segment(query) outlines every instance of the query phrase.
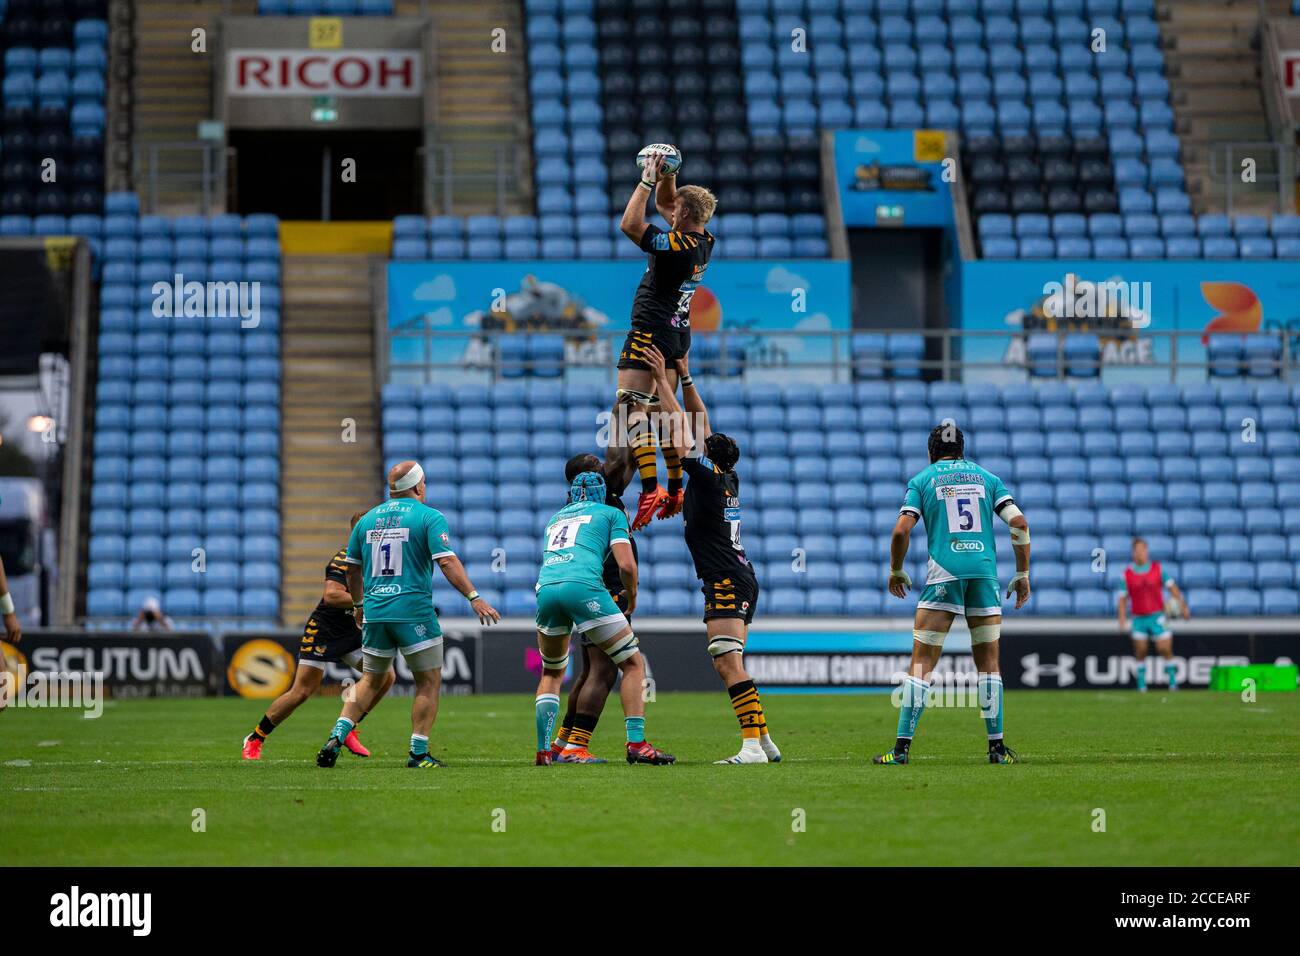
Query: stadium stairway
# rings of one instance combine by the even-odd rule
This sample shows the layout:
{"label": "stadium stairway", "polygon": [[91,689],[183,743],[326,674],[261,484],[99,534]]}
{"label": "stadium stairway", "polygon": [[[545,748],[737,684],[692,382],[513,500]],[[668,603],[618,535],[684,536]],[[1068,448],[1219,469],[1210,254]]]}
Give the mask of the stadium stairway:
{"label": "stadium stairway", "polygon": [[[453,171],[457,181],[452,212],[459,214],[497,214],[495,160],[497,147],[504,147],[518,157],[518,165],[506,176],[506,214],[533,213],[533,177],[519,173],[528,169],[531,156],[522,5],[516,0],[479,0],[456,2],[441,0],[426,7],[433,24],[436,45],[435,116],[435,139],[454,148]],[[401,0],[394,9],[398,16],[420,16],[420,0]],[[498,53],[492,51],[493,29],[505,29],[506,52]]]}
{"label": "stadium stairway", "polygon": [[[374,396],[370,271],[372,258],[364,255],[305,255],[286,252],[284,259],[282,339],[283,368],[282,405],[282,620],[295,626],[319,600],[324,566],[335,550],[345,543],[350,514],[374,505],[381,495],[378,425]],[[342,441],[344,418],[355,420],[355,444]]]}
{"label": "stadium stairway", "polygon": [[[135,148],[140,149],[157,142],[195,141],[199,122],[214,116],[211,85],[217,18],[225,13],[251,16],[255,11],[255,0],[153,0],[135,3],[132,120]],[[160,215],[195,213],[198,180],[202,170],[202,154],[195,150],[162,154],[159,159],[159,172],[185,175],[189,179],[170,187],[161,183],[154,207]],[[191,51],[191,31],[201,27],[208,31],[208,54],[197,54]],[[135,168],[137,190],[147,187],[147,179],[142,165]]]}
{"label": "stadium stairway", "polygon": [[[1259,0],[1162,0],[1157,6],[1164,41],[1167,69],[1189,191],[1196,212],[1223,212],[1223,188],[1211,181],[1210,144],[1232,142],[1264,142],[1270,139],[1260,88],[1259,53],[1254,43],[1260,9]],[[1245,187],[1234,192],[1234,212],[1267,214],[1276,210],[1276,192],[1265,188],[1254,195]],[[1270,16],[1287,16],[1287,0],[1266,0]],[[1272,156],[1257,156],[1260,178],[1276,171]]]}

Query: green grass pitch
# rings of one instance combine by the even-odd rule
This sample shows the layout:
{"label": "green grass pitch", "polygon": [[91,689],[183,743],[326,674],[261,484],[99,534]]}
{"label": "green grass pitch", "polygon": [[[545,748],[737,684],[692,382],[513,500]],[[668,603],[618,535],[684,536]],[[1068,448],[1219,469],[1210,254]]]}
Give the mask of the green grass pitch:
{"label": "green grass pitch", "polygon": [[[679,757],[676,767],[626,766],[617,699],[611,700],[592,746],[610,765],[533,767],[532,700],[519,695],[446,698],[432,737],[432,751],[450,764],[445,770],[407,771],[403,765],[409,731],[407,699],[388,699],[361,727],[374,756],[366,761],[344,753],[334,771],[318,770],[313,759],[337,712],[337,699],[314,698],[276,731],[258,763],[240,761],[240,741],[261,715],[261,702],[232,699],[123,701],[110,703],[97,721],[71,711],[9,709],[0,718],[0,859],[11,865],[496,865],[737,865],[1217,865],[1292,864],[1299,841],[1300,694],[1271,694],[1247,704],[1231,693],[1008,692],[1007,739],[1025,761],[1015,766],[989,766],[977,710],[928,708],[908,767],[873,767],[867,758],[892,742],[896,715],[886,696],[766,696],[771,728],[787,759],[779,765],[712,766],[737,748],[738,734],[724,694],[664,694],[648,708],[648,737]],[[192,828],[196,808],[207,817],[204,833]],[[1105,812],[1105,832],[1094,832],[1094,810]]]}

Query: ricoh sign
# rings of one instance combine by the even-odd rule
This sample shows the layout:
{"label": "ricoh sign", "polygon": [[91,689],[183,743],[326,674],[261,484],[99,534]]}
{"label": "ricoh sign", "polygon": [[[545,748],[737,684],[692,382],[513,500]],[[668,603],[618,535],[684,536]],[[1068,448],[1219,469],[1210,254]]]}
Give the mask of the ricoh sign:
{"label": "ricoh sign", "polygon": [[221,21],[221,54],[213,59],[217,70],[215,88],[221,90],[222,121],[231,129],[295,130],[320,129],[319,115],[328,114],[330,127],[348,129],[414,129],[426,125],[424,93],[429,86],[432,43],[427,21],[417,18],[230,17]]}
{"label": "ricoh sign", "polygon": [[422,92],[421,56],[418,50],[290,50],[236,49],[228,52],[227,91],[230,96],[248,97],[319,96],[354,97],[420,97]]}

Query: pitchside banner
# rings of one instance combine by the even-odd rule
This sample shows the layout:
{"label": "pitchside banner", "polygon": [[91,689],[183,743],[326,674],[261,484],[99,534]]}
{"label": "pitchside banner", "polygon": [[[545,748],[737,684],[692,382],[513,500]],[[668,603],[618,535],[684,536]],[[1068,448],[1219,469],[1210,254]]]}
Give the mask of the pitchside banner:
{"label": "pitchside banner", "polygon": [[[224,668],[221,683],[221,693],[255,699],[274,699],[290,688],[293,680],[300,637],[297,631],[227,633],[222,637]],[[455,695],[476,693],[479,671],[477,631],[444,628],[443,693]],[[335,692],[346,683],[355,682],[359,675],[345,663],[326,664],[322,685],[326,692]],[[414,681],[404,659],[399,653],[395,665],[397,680],[389,694],[400,695],[413,693]]]}
{"label": "pitchside banner", "polygon": [[[789,631],[751,632],[745,657],[746,669],[765,692],[858,693],[891,691],[908,668],[913,640],[910,630],[847,632]],[[1062,634],[1046,626],[1041,631],[1020,629],[1001,638],[1000,665],[1005,687],[1029,689],[1094,689],[1134,687],[1139,664],[1132,654],[1129,636],[1118,633]],[[1174,657],[1180,686],[1207,688],[1213,666],[1238,666],[1250,663],[1287,664],[1300,657],[1300,634],[1208,634],[1175,634]],[[976,671],[967,631],[954,631],[945,642],[944,651],[935,672],[939,676],[974,678]],[[1164,661],[1156,654],[1146,660],[1148,686],[1155,688],[1165,683]]]}
{"label": "pitchside banner", "polygon": [[[629,323],[632,298],[646,267],[643,259],[620,261],[393,262],[388,265],[388,313],[391,342],[392,381],[424,382],[424,366],[434,366],[438,380],[489,381],[500,340],[484,333],[540,332],[564,336],[566,372],[575,380],[606,381]],[[721,261],[712,263],[689,303],[693,337],[725,331],[728,360],[746,369],[747,380],[789,380],[792,364],[831,361],[831,337],[807,334],[850,328],[849,274],[847,261]],[[824,381],[826,368],[798,373]],[[753,336],[756,331],[791,334]],[[695,341],[693,358],[702,352]]]}
{"label": "pitchside banner", "polygon": [[152,697],[203,697],[216,692],[216,652],[212,637],[205,633],[185,633],[171,632],[165,634],[57,631],[38,629],[25,632],[19,645],[0,641],[0,663],[20,684],[36,674],[81,675],[102,675],[103,686],[109,696],[119,698]]}
{"label": "pitchside banner", "polygon": [[860,129],[834,132],[834,162],[842,214],[846,226],[947,227],[953,223],[953,208],[949,182],[944,179],[944,162],[950,155],[947,134],[942,130]]}
{"label": "pitchside banner", "polygon": [[[988,337],[969,337],[961,343],[963,361],[984,365],[965,369],[966,381],[1023,381],[1027,336],[1035,332],[1075,331],[1097,333],[1102,341],[1103,380],[1109,383],[1169,381],[1169,364],[1174,347],[1169,337],[1148,332],[1180,332],[1176,345],[1178,363],[1205,363],[1207,336],[1217,333],[1243,334],[1282,329],[1291,334],[1292,355],[1300,344],[1300,268],[1288,261],[1048,260],[1002,261],[980,260],[961,263],[960,326],[963,330],[1007,333]],[[1205,369],[1189,368],[1180,372],[1180,381],[1203,381]]]}

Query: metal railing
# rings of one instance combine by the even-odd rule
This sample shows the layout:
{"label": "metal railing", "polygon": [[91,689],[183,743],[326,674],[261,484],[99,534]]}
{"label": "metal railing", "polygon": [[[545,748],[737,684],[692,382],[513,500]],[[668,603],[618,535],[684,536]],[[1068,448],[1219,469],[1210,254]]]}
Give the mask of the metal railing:
{"label": "metal railing", "polygon": [[458,202],[490,203],[497,216],[506,216],[510,201],[520,196],[518,185],[523,175],[521,151],[513,145],[504,143],[437,143],[427,129],[425,144],[420,151],[423,162],[426,210],[432,215],[452,215]]}
{"label": "metal railing", "polygon": [[[1003,381],[1086,380],[1099,378],[1105,383],[1169,381],[1184,384],[1245,374],[1253,380],[1299,381],[1300,328],[1268,328],[1252,335],[1279,341],[1270,356],[1220,356],[1200,348],[1204,334],[1201,330],[1077,329],[1055,331],[967,330],[724,331],[694,334],[690,356],[691,373],[750,382],[779,381],[787,377],[831,383],[883,379]],[[504,337],[531,334],[500,331],[473,332],[409,327],[388,332],[388,346],[376,343],[387,356],[381,380],[406,383],[449,381],[449,373],[470,373],[490,382],[537,375],[556,377],[580,373],[586,378],[614,383],[615,361],[626,330],[530,333],[564,339],[564,358],[506,358],[500,345]],[[926,345],[919,357],[890,355],[886,335],[920,337]],[[1094,335],[1099,339],[1097,356],[1074,354],[1072,347],[1079,335]],[[402,360],[403,342],[419,341],[421,360]],[[1243,335],[1216,333],[1215,339],[1242,341]]]}
{"label": "metal railing", "polygon": [[[200,205],[199,212],[204,215],[224,209],[227,168],[227,149],[220,141],[195,140],[191,141],[136,142],[133,151],[133,178],[136,192],[140,195],[142,210],[151,214],[157,212],[159,195],[182,194],[192,198],[197,190]],[[197,164],[191,160],[195,153],[201,154]]]}
{"label": "metal railing", "polygon": [[[1292,212],[1298,150],[1295,146],[1269,141],[1259,142],[1235,142],[1211,144],[1207,146],[1209,160],[1209,183],[1214,188],[1221,189],[1225,213],[1232,216],[1235,202],[1245,197],[1263,198],[1273,212]],[[1246,172],[1242,164],[1249,161],[1252,181],[1242,179]]]}

